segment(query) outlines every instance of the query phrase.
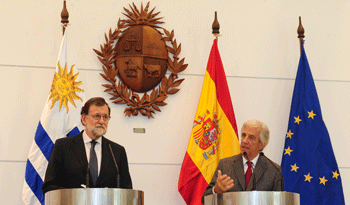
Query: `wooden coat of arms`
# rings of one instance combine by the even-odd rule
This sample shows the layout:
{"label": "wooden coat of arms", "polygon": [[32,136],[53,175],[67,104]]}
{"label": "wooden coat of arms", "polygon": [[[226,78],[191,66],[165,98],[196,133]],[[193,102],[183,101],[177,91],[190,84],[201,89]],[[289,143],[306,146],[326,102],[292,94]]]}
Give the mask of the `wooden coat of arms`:
{"label": "wooden coat of arms", "polygon": [[[181,44],[178,45],[174,37],[174,31],[170,32],[158,25],[165,22],[158,21],[163,17],[156,18],[160,12],[154,13],[154,8],[149,12],[149,1],[144,9],[142,4],[139,11],[133,2],[133,6],[129,5],[131,10],[124,8],[126,13],[122,13],[129,19],[123,20],[118,20],[117,28],[113,32],[110,28],[109,35],[105,34],[106,43],[100,47],[101,51],[94,49],[102,65],[104,73],[100,73],[103,78],[109,82],[109,84],[103,84],[105,91],[112,95],[111,100],[116,104],[127,104],[128,107],[124,110],[126,116],[136,116],[140,113],[144,116],[155,118],[151,115],[157,111],[161,111],[159,107],[167,105],[165,101],[168,95],[177,93],[179,90],[178,86],[182,83],[184,79],[178,79],[178,74],[187,68],[188,64],[184,63],[184,58],[179,60],[179,55],[181,51]],[[171,73],[168,77],[166,75],[168,68]],[[161,30],[165,33],[164,35]]]}

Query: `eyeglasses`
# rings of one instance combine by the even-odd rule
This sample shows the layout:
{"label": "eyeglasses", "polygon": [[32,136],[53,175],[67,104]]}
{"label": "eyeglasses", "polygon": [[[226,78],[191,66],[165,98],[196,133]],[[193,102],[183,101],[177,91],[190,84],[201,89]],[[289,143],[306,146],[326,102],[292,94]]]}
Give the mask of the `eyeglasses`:
{"label": "eyeglasses", "polygon": [[94,120],[100,120],[101,118],[102,117],[104,121],[109,121],[111,117],[112,116],[106,115],[101,116],[100,114],[96,114],[92,115],[88,114],[86,115],[92,116]]}

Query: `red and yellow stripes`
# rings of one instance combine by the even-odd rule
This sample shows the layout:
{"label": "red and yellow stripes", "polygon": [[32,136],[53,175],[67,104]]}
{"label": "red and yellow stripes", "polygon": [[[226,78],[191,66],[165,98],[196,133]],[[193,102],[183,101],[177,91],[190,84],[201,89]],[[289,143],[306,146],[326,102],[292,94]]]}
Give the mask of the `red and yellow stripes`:
{"label": "red and yellow stripes", "polygon": [[[214,40],[209,59],[198,106],[190,139],[181,170],[178,187],[180,192],[187,204],[201,204],[201,197],[211,179],[220,160],[220,159],[232,156],[241,152],[238,139],[236,122],[225,74],[218,49],[216,40]],[[200,147],[198,143],[199,138],[205,144],[207,148]],[[198,133],[204,133],[202,138],[198,137]],[[211,120],[205,120],[209,118]],[[212,122],[206,124],[206,122]]]}

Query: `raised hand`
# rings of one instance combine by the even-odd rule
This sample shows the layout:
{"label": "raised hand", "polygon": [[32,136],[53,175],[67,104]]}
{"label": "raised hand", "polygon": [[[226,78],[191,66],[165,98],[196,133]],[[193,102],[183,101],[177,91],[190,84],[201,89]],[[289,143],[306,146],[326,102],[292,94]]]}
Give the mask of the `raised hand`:
{"label": "raised hand", "polygon": [[221,193],[225,192],[230,189],[233,188],[234,184],[234,180],[232,179],[228,176],[226,174],[222,175],[222,173],[219,169],[218,171],[218,175],[215,186],[214,187],[214,192],[217,193]]}

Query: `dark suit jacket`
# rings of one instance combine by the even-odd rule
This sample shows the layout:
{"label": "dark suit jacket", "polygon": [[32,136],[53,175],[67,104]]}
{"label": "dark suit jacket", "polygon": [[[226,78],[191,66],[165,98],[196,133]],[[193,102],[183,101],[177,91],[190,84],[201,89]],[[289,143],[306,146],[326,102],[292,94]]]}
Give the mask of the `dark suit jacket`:
{"label": "dark suit jacket", "polygon": [[[51,154],[45,176],[45,180],[42,189],[44,194],[49,191],[58,189],[73,188],[81,188],[82,184],[86,185],[86,178],[88,163],[82,133],[71,137],[63,138],[57,140]],[[132,183],[129,171],[127,157],[124,147],[107,139],[102,136],[102,149],[100,173],[94,186],[90,176],[90,187],[99,187],[117,188],[117,170],[109,146],[110,143],[120,172],[120,188],[127,188],[132,189]]]}
{"label": "dark suit jacket", "polygon": [[[225,174],[234,180],[234,187],[228,190],[227,192],[242,191],[249,191],[253,190],[253,186],[255,182],[255,189],[259,191],[282,191],[284,184],[281,168],[279,165],[273,162],[275,166],[272,165],[268,160],[266,156],[260,155],[248,185],[247,190],[245,183],[245,176],[242,156],[243,155],[239,154],[234,156],[222,159],[220,161],[212,179],[210,183],[207,187],[202,197],[202,202],[204,202],[204,197],[208,195],[213,194],[212,189],[216,182],[218,174],[217,175],[218,170],[221,170],[222,174]],[[279,169],[277,171],[276,167]]]}

